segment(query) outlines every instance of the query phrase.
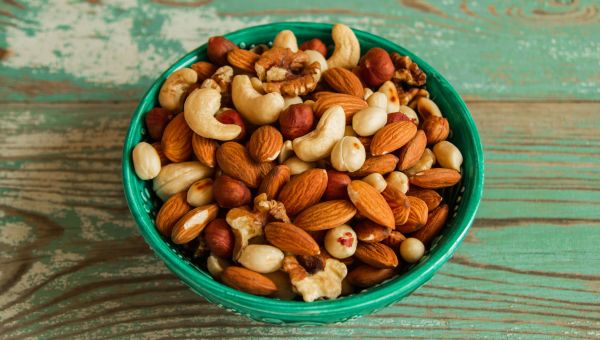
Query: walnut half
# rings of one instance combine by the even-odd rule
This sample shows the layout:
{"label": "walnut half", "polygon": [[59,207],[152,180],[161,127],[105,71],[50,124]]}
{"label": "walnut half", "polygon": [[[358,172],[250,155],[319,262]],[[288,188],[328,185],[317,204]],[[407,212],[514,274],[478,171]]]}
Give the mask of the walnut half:
{"label": "walnut half", "polygon": [[260,80],[263,81],[263,90],[267,93],[274,92],[278,92],[285,96],[300,96],[305,95],[313,91],[316,87],[321,75],[321,68],[319,62],[314,62],[310,63],[310,59],[308,55],[302,51],[294,52],[287,48],[282,48],[274,47],[262,54],[260,58],[255,64],[255,70]]}
{"label": "walnut half", "polygon": [[300,264],[294,256],[285,256],[283,263],[283,270],[288,273],[292,284],[295,290],[301,294],[305,302],[311,302],[320,298],[335,299],[342,293],[342,281],[347,275],[347,266],[336,259],[330,258],[326,260],[324,269],[313,274],[309,274]]}

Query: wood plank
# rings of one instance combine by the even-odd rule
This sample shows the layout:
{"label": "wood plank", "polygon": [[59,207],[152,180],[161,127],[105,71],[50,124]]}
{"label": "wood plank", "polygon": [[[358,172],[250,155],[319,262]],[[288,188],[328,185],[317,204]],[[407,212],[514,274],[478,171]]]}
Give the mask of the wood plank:
{"label": "wood plank", "polygon": [[597,250],[597,229],[600,225],[600,160],[597,156],[600,145],[600,103],[469,103],[483,138],[486,155],[486,184],[483,202],[474,226],[453,260],[430,281],[411,296],[375,314],[345,323],[326,327],[280,327],[256,323],[217,308],[188,290],[151,252],[139,235],[122,196],[119,157],[125,130],[135,102],[115,104],[10,104],[0,107],[0,143],[3,149],[0,158],[0,337],[95,338],[126,336],[231,338],[304,336],[316,338],[379,337],[539,337],[546,336],[583,338],[600,337],[600,255]]}
{"label": "wood plank", "polygon": [[428,1],[422,0],[378,1],[367,8],[358,0],[284,2],[270,1],[202,1],[164,0],[152,2],[135,0],[113,2],[97,1],[55,1],[50,7],[44,2],[29,2],[18,0],[4,3],[0,9],[0,101],[127,101],[141,96],[160,72],[188,51],[204,43],[208,37],[254,25],[278,21],[343,22],[357,28],[377,34],[399,43],[421,56],[444,74],[463,96],[469,99],[503,100],[548,99],[554,100],[597,99],[600,92],[600,24],[599,3],[594,0],[566,1],[474,1],[470,0]]}

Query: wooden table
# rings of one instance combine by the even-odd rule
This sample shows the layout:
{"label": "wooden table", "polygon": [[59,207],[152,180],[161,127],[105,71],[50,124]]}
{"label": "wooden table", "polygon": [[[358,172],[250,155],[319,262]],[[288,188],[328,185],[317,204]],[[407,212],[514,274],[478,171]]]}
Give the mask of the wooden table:
{"label": "wooden table", "polygon": [[[178,0],[132,1],[41,1],[5,0],[0,6],[0,251],[0,338],[41,337],[47,338],[184,337],[381,337],[493,337],[600,337],[600,53],[600,2],[592,0],[535,1],[387,1],[366,5],[364,1],[239,1]],[[124,134],[136,102],[158,74],[187,51],[203,43],[211,36],[252,25],[285,20],[340,22],[384,36],[409,48],[440,70],[466,99],[480,130],[485,148],[486,178],[484,198],[474,226],[456,254],[433,279],[409,297],[373,315],[339,325],[297,328],[259,324],[222,310],[189,291],[150,251],[137,231],[123,197],[120,173],[120,155]]]}

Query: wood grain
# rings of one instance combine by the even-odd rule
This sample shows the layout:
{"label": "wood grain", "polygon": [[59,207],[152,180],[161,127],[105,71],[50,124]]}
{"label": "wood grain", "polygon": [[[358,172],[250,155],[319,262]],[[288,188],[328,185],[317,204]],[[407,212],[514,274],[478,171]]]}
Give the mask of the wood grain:
{"label": "wood grain", "polygon": [[116,1],[58,1],[49,6],[44,2],[31,2],[17,0],[4,3],[0,9],[0,102],[79,101],[127,101],[141,96],[159,73],[185,53],[205,43],[208,37],[255,25],[278,21],[343,22],[357,28],[383,36],[404,46],[422,57],[441,72],[466,99],[507,100],[551,99],[556,100],[596,100],[600,94],[600,33],[599,3],[594,0],[562,1],[470,1],[393,0],[375,1],[366,9],[362,0],[281,2],[273,1],[197,1],[175,0],[146,1],[142,0]]}
{"label": "wood grain", "polygon": [[600,148],[600,103],[479,102],[468,102],[480,130],[486,153],[486,185],[484,199],[477,220],[455,257],[428,283],[406,299],[380,312],[343,324],[324,327],[281,327],[256,323],[217,308],[188,290],[151,252],[138,234],[122,195],[119,157],[126,127],[136,103],[74,103],[6,104],[0,107],[0,144],[2,148],[0,159],[0,338],[42,337],[49,338],[182,337],[222,338],[277,337],[347,338],[448,337],[555,337],[590,338],[600,336],[600,254],[597,250],[600,215]]}

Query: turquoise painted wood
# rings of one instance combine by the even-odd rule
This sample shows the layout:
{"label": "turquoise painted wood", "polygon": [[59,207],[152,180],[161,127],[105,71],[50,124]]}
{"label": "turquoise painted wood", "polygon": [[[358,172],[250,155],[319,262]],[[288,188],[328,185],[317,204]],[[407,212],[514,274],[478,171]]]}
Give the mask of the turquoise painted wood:
{"label": "turquoise painted wood", "polygon": [[[357,2],[340,1],[296,3],[162,0],[151,2],[121,1],[55,2],[50,6],[16,0],[0,3],[0,146],[0,338],[89,338],[160,337],[237,338],[260,337],[355,338],[442,337],[473,338],[596,338],[600,336],[600,172],[599,37],[598,3],[594,1],[387,1],[366,9]],[[476,222],[456,254],[429,283],[399,303],[370,316],[339,325],[323,327],[280,327],[256,323],[226,312],[196,296],[174,277],[143,243],[123,200],[119,161],[124,133],[137,100],[155,76],[184,52],[201,44],[208,36],[254,24],[287,20],[340,21],[396,40],[422,56],[447,77],[466,98],[479,128],[486,155],[486,181],[483,200]]]}

